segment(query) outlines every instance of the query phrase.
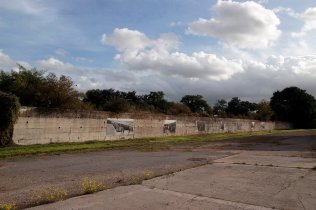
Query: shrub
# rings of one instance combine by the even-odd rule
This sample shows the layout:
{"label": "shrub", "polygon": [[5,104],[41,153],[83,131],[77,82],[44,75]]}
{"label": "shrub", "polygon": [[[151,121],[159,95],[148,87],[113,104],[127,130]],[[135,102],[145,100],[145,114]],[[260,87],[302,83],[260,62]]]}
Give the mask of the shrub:
{"label": "shrub", "polygon": [[14,124],[18,118],[19,110],[20,106],[18,98],[14,95],[8,94],[0,91],[0,111],[1,109],[0,116],[0,146],[5,146],[9,144],[12,144],[12,140],[13,130]]}
{"label": "shrub", "polygon": [[83,194],[89,194],[104,190],[105,188],[105,186],[101,183],[91,178],[86,177],[81,181],[80,186],[80,193]]}
{"label": "shrub", "polygon": [[35,194],[34,199],[35,204],[38,205],[44,204],[51,203],[63,200],[68,196],[68,191],[64,189],[60,188],[50,188],[52,189],[47,189],[39,191]]}
{"label": "shrub", "polygon": [[13,203],[4,203],[6,204],[1,204],[0,206],[0,210],[16,210],[17,208],[17,206]]}

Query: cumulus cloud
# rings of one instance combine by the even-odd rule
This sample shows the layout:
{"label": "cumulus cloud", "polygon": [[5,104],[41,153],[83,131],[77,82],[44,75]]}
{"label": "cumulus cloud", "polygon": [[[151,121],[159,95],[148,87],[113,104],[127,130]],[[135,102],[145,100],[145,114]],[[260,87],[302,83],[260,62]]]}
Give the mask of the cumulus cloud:
{"label": "cumulus cloud", "polygon": [[223,1],[219,0],[213,8],[215,13],[215,17],[208,19],[199,18],[199,19],[189,24],[188,32],[195,35],[208,36],[217,38],[232,46],[240,48],[264,48],[269,46],[272,42],[277,40],[281,34],[281,31],[277,28],[280,23],[280,21],[273,11],[265,8],[261,5],[252,1],[241,2],[231,1]]}
{"label": "cumulus cloud", "polygon": [[39,68],[43,68],[44,69],[62,72],[65,71],[71,71],[75,69],[73,65],[69,63],[65,63],[55,58],[52,57],[46,60],[41,60],[37,62]]}
{"label": "cumulus cloud", "polygon": [[316,28],[316,7],[312,8],[308,8],[305,12],[300,15],[300,18],[304,21],[304,25],[302,30],[304,31],[308,31]]}
{"label": "cumulus cloud", "polygon": [[2,49],[1,51],[0,49],[0,67],[4,68],[11,67],[15,65],[16,65],[15,61],[10,58],[9,55],[5,54]]}
{"label": "cumulus cloud", "polygon": [[21,65],[27,68],[29,68],[31,67],[30,64],[24,61],[20,61],[12,59],[10,56],[5,53],[4,52],[4,51],[0,49],[0,69],[3,70],[13,70],[17,71],[18,70],[18,66],[17,64]]}
{"label": "cumulus cloud", "polygon": [[103,44],[112,45],[120,52],[115,58],[119,60],[127,69],[134,71],[148,71],[168,75],[177,75],[189,78],[202,78],[206,77],[215,80],[222,80],[230,78],[234,74],[243,71],[241,60],[231,60],[216,55],[203,52],[197,52],[190,55],[176,51],[179,44],[178,38],[173,34],[162,34],[159,38],[154,40],[147,37],[144,33],[137,31],[124,28],[122,29],[115,29],[112,35],[110,36],[103,34],[101,41]]}
{"label": "cumulus cloud", "polygon": [[291,9],[288,8],[287,11],[288,14],[297,19],[302,21],[303,23],[303,25],[300,31],[298,32],[294,32],[291,34],[293,38],[294,37],[301,37],[306,36],[307,32],[316,29],[316,7],[312,7],[314,8],[307,8],[303,13],[299,13],[295,12]]}
{"label": "cumulus cloud", "polygon": [[101,42],[104,44],[112,45],[116,47],[119,51],[132,50],[141,50],[151,45],[151,41],[144,33],[134,30],[130,30],[126,28],[124,28],[120,29],[116,28],[113,33],[114,34],[110,37],[109,37],[105,34],[102,35]]}
{"label": "cumulus cloud", "polygon": [[244,70],[242,73],[233,75],[230,79],[219,81],[211,81],[207,78],[202,78],[195,80],[183,77],[177,75],[169,76],[158,74],[147,75],[139,78],[144,82],[128,87],[144,93],[149,90],[163,90],[172,100],[180,100],[180,97],[186,94],[202,94],[210,103],[215,103],[217,99],[223,98],[229,100],[233,97],[237,96],[245,100],[255,101],[259,101],[263,99],[269,99],[272,95],[274,91],[283,89],[290,86],[297,86],[306,90],[313,95],[316,96],[316,88],[314,84],[316,77],[316,72],[312,70],[315,66],[316,58],[315,56],[290,57],[278,56],[269,56],[266,60],[261,62],[254,60],[245,60],[242,66]]}

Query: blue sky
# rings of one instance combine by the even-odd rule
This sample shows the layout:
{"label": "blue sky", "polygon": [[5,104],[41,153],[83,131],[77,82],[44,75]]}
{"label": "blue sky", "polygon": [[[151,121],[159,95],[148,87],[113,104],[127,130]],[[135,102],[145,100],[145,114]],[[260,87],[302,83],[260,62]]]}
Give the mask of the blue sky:
{"label": "blue sky", "polygon": [[273,92],[293,85],[301,87],[316,97],[316,42],[313,38],[316,34],[316,2],[309,0],[260,0],[254,1],[218,0],[137,0],[133,1],[121,0],[58,0],[54,1],[42,0],[1,0],[0,9],[0,69],[7,71],[12,69],[16,70],[16,62],[29,68],[35,67],[49,71],[70,76],[81,91],[94,88],[113,88],[123,90],[135,90],[141,94],[159,90],[164,91],[168,99],[175,100],[186,94],[202,94],[211,104],[220,98],[229,99],[235,96],[248,100],[257,101],[270,98]]}

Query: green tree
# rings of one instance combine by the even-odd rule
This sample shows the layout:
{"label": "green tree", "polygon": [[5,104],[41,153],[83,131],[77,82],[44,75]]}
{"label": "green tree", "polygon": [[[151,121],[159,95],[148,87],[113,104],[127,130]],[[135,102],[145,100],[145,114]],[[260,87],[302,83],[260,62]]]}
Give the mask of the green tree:
{"label": "green tree", "polygon": [[316,101],[314,97],[306,92],[306,90],[303,90],[297,87],[288,87],[281,91],[274,92],[272,97],[270,101],[270,105],[275,114],[276,119],[281,120],[292,122],[296,128],[316,128]]}
{"label": "green tree", "polygon": [[29,70],[23,67],[24,66],[19,66],[19,71],[15,72],[15,71],[8,72],[0,71],[0,90],[9,93],[16,95],[19,99],[22,106],[32,106],[50,108],[84,108],[83,104],[80,99],[80,93],[74,89],[72,79],[63,75],[58,78],[55,74],[49,73],[46,77],[44,71],[40,71],[34,68]]}
{"label": "green tree", "polygon": [[219,100],[218,100],[213,108],[213,111],[215,115],[224,116],[225,116],[227,108],[227,104],[226,100],[222,99],[221,99]]}
{"label": "green tree", "polygon": [[44,80],[43,71],[39,71],[35,69],[28,70],[22,66],[19,66],[19,72],[12,71],[7,73],[8,72],[0,71],[0,90],[9,93],[16,95],[19,99],[21,105],[26,106],[38,106],[38,102],[41,98],[47,92],[41,92],[42,85]]}
{"label": "green tree", "polygon": [[55,108],[62,108],[75,109],[81,107],[80,94],[78,91],[73,88],[73,82],[70,78],[63,75],[58,78],[55,74],[51,73],[49,73],[43,80],[42,86],[41,89],[41,99],[39,103],[38,101],[38,105],[42,107]]}
{"label": "green tree", "polygon": [[149,105],[154,107],[156,111],[162,112],[165,113],[167,112],[169,105],[168,101],[165,99],[164,98],[164,92],[162,91],[159,91],[155,92],[150,92],[149,94],[145,95],[142,96],[142,99]]}
{"label": "green tree", "polygon": [[211,108],[208,104],[203,98],[203,96],[199,95],[187,95],[183,96],[180,102],[184,104],[190,108],[192,112],[197,113],[210,115],[212,112]]}
{"label": "green tree", "polygon": [[256,107],[256,105],[257,104],[246,101],[241,101],[238,97],[234,97],[234,99],[233,97],[229,103],[228,101],[227,112],[235,116],[249,116],[250,112],[255,111]]}
{"label": "green tree", "polygon": [[256,119],[263,121],[267,121],[271,119],[273,113],[269,103],[268,101],[263,100],[259,103],[258,104],[256,109],[256,113],[255,115]]}
{"label": "green tree", "polygon": [[0,146],[5,146],[11,143],[12,143],[12,139],[13,131],[14,124],[18,118],[18,117],[20,106],[19,102],[17,97],[11,94],[5,93],[0,91],[0,111],[1,109],[0,116]]}

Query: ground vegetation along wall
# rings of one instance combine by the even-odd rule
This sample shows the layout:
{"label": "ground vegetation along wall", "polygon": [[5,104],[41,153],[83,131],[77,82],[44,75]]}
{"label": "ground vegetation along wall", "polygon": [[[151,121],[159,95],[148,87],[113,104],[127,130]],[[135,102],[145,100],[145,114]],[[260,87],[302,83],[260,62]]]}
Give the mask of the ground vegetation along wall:
{"label": "ground vegetation along wall", "polygon": [[253,120],[224,118],[213,118],[186,116],[175,116],[147,113],[129,113],[117,114],[104,112],[70,111],[44,110],[25,107],[21,109],[20,116],[14,127],[13,139],[14,143],[22,145],[41,144],[64,142],[73,142],[96,141],[114,140],[175,135],[190,135],[197,134],[239,132],[269,130],[278,129],[276,128],[288,129],[292,127],[287,123],[277,122],[262,122]]}

